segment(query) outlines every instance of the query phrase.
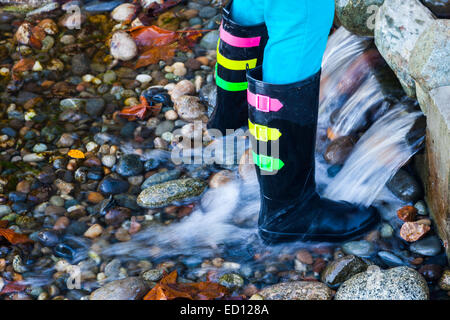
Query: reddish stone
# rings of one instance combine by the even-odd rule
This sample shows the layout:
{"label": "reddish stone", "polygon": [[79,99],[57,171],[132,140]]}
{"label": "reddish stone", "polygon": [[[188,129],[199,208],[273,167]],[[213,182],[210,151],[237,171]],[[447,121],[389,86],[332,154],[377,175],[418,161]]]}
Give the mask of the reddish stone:
{"label": "reddish stone", "polygon": [[430,230],[430,226],[429,226],[425,224],[420,224],[416,222],[405,222],[401,228],[400,232],[400,236],[405,240],[409,242],[414,242],[420,239]]}
{"label": "reddish stone", "polygon": [[397,211],[397,214],[398,218],[406,222],[413,222],[415,219],[418,211],[417,210],[415,207],[411,206],[408,205],[401,208]]}

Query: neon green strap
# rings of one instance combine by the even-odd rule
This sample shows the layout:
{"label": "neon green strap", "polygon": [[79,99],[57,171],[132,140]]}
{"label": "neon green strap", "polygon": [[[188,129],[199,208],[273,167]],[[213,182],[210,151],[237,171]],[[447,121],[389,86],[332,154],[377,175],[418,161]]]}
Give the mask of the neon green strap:
{"label": "neon green strap", "polygon": [[253,153],[253,160],[254,162],[260,169],[265,171],[272,172],[275,170],[280,170],[284,165],[283,161],[272,157],[263,155],[259,155],[254,152]]}
{"label": "neon green strap", "polygon": [[239,91],[243,91],[247,90],[248,86],[248,82],[229,82],[219,77],[217,72],[218,64],[216,64],[215,69],[216,84],[221,88],[227,91],[235,91],[233,92]]}

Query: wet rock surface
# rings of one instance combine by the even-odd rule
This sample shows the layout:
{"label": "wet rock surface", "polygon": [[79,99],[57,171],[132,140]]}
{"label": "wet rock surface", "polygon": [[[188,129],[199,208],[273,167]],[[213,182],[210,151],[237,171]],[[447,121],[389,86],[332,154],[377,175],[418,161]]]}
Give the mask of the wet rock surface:
{"label": "wet rock surface", "polygon": [[111,282],[100,288],[91,293],[90,300],[137,300],[142,298],[148,291],[149,287],[144,280],[136,277],[128,278]]}
{"label": "wet rock surface", "polygon": [[375,266],[367,271],[356,275],[342,284],[336,293],[335,299],[338,300],[429,300],[429,290],[425,280],[417,271],[407,267],[399,267],[387,270],[381,270]]}
{"label": "wet rock surface", "polygon": [[189,178],[190,179],[183,179],[171,181],[149,187],[140,193],[137,199],[137,203],[144,208],[156,208],[165,206],[175,201],[180,201],[192,197],[199,196],[204,191],[206,184],[201,180]]}
{"label": "wet rock surface", "polygon": [[322,282],[326,283],[327,285],[334,286],[338,285],[347,280],[354,275],[366,270],[368,266],[363,260],[355,256],[350,255],[335,260],[328,264],[324,271],[322,272],[321,277]]}
{"label": "wet rock surface", "polygon": [[331,300],[332,296],[331,290],[325,285],[321,283],[317,282],[296,281],[294,282],[290,282],[277,284],[266,288],[258,292],[257,296],[258,295],[265,300]]}

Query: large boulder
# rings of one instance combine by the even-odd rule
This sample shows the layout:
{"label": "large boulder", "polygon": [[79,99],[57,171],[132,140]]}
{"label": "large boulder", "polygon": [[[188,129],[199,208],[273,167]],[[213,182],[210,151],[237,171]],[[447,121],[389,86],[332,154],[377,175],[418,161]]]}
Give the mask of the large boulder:
{"label": "large boulder", "polygon": [[[417,96],[422,110],[426,116],[427,120],[426,148],[424,156],[418,156],[416,161],[420,176],[424,184],[425,190],[425,197],[432,217],[436,224],[438,233],[444,243],[449,243],[450,237],[450,103],[450,86],[441,87],[428,91],[417,84]],[[450,262],[450,247],[446,245],[447,255]]]}
{"label": "large boulder", "polygon": [[418,0],[391,0],[385,1],[379,10],[376,19],[374,35],[375,35],[375,43],[379,51],[396,74],[406,93],[411,97],[415,97],[415,81],[411,76],[409,70],[409,64],[412,52],[421,34],[428,29],[435,19],[432,13]]}
{"label": "large boulder", "polygon": [[379,7],[383,4],[384,0],[335,0],[336,8],[336,14],[341,24],[348,30],[355,34],[365,36],[374,36],[374,31],[375,15]]}
{"label": "large boulder", "polygon": [[335,300],[429,300],[429,289],[426,281],[416,270],[402,266],[386,270],[382,270],[376,266],[370,266],[366,272],[359,273],[348,280],[341,285],[336,293]]}
{"label": "large boulder", "polygon": [[412,77],[424,88],[428,90],[450,85],[450,20],[442,20],[433,21],[425,31],[421,35],[418,39],[416,44],[411,54],[409,65],[409,70]]}

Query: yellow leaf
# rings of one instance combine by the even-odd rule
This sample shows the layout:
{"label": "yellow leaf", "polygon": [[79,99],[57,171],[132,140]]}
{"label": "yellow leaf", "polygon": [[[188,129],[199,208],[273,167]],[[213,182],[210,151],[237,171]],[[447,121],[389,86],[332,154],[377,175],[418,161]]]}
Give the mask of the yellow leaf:
{"label": "yellow leaf", "polygon": [[73,149],[68,152],[68,156],[70,156],[72,158],[79,159],[83,159],[85,158],[85,154],[81,151],[79,150]]}

